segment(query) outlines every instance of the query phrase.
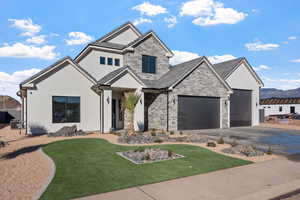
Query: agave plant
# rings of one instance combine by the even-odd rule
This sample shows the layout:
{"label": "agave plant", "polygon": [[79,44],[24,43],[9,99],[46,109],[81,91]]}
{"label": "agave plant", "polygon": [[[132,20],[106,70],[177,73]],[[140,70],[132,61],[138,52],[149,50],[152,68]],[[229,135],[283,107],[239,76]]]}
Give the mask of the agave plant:
{"label": "agave plant", "polygon": [[128,92],[130,93],[126,93],[125,96],[124,100],[122,101],[123,103],[122,108],[123,106],[123,109],[127,110],[129,115],[128,132],[129,134],[133,134],[135,133],[134,128],[134,113],[135,107],[138,102],[141,96],[133,92]]}

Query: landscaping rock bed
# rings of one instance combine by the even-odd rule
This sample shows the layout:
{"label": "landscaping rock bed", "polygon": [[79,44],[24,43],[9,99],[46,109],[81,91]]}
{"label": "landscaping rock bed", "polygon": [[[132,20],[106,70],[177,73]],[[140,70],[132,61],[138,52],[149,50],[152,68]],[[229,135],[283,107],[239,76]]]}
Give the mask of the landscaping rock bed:
{"label": "landscaping rock bed", "polygon": [[230,154],[237,154],[244,155],[248,157],[263,156],[264,154],[264,152],[258,150],[253,147],[254,146],[248,145],[239,145],[229,148],[223,149],[222,152]]}
{"label": "landscaping rock bed", "polygon": [[193,135],[178,137],[171,137],[165,134],[157,134],[154,136],[146,133],[144,134],[133,135],[127,136],[129,135],[123,135],[118,138],[118,142],[120,143],[135,144],[143,144],[152,143],[171,142],[182,142],[205,143],[211,140],[210,139],[210,138],[204,136],[198,135]]}
{"label": "landscaping rock bed", "polygon": [[156,162],[166,160],[170,160],[184,157],[184,156],[177,154],[169,150],[164,150],[157,148],[144,148],[140,147],[137,149],[124,152],[118,152],[117,154],[127,159],[136,164],[140,164],[147,163]]}
{"label": "landscaping rock bed", "polygon": [[81,130],[77,130],[77,126],[75,125],[71,126],[65,126],[63,127],[57,131],[52,133],[48,133],[48,137],[67,137],[74,136],[87,135],[87,133]]}

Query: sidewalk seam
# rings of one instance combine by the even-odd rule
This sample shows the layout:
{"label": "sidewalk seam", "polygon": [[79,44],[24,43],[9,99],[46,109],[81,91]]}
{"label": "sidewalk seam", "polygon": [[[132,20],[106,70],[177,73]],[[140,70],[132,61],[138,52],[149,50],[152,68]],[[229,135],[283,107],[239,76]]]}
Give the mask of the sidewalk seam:
{"label": "sidewalk seam", "polygon": [[146,195],[153,200],[158,200],[152,196],[139,187],[135,187],[138,189]]}

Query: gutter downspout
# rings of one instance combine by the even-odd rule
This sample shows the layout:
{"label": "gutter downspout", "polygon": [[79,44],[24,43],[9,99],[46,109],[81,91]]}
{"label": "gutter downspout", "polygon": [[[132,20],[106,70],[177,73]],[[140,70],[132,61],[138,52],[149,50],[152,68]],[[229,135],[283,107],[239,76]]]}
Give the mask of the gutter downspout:
{"label": "gutter downspout", "polygon": [[167,132],[169,132],[169,91],[167,91]]}

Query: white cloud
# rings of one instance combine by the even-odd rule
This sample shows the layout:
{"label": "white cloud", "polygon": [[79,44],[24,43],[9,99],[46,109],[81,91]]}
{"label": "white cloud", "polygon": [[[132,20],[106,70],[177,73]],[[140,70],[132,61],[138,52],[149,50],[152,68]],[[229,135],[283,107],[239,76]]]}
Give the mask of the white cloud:
{"label": "white cloud", "polygon": [[165,16],[164,21],[168,24],[167,27],[170,28],[177,24],[178,22],[176,16],[172,16],[168,17],[166,17]]}
{"label": "white cloud", "polygon": [[18,71],[17,71],[11,74],[9,74],[5,72],[0,72],[0,93],[4,95],[8,95],[18,99],[16,93],[19,89],[19,84],[24,80],[39,72],[41,70],[34,68],[26,70]]}
{"label": "white cloud", "polygon": [[170,63],[171,65],[175,65],[183,62],[191,60],[200,56],[196,53],[195,53],[184,51],[173,50],[172,53],[173,51],[174,56],[170,59]]}
{"label": "white cloud", "polygon": [[290,89],[299,88],[300,86],[300,79],[277,79],[266,77],[262,77],[262,78],[264,81],[266,86],[264,87],[269,87],[283,89]]}
{"label": "white cloud", "polygon": [[239,12],[236,10],[232,8],[225,8],[223,3],[212,0],[192,0],[182,4],[180,15],[183,16],[191,16],[196,17],[193,21],[194,25],[206,26],[222,24],[235,24],[245,19],[248,14],[247,13]]}
{"label": "white cloud", "polygon": [[22,36],[32,36],[40,32],[42,28],[40,25],[34,24],[30,17],[29,19],[9,19],[7,20],[13,23],[12,26],[17,28],[23,31]]}
{"label": "white cloud", "polygon": [[226,55],[221,55],[209,56],[208,58],[209,60],[212,64],[219,63],[230,60],[237,58],[235,56],[228,54],[224,54]]}
{"label": "white cloud", "polygon": [[295,36],[292,36],[288,37],[288,40],[296,40],[298,38]]}
{"label": "white cloud", "polygon": [[47,60],[54,59],[58,54],[54,52],[55,46],[50,45],[46,45],[39,47],[32,45],[28,45],[21,43],[18,42],[11,45],[5,44],[4,45],[0,47],[0,57],[7,57],[26,58],[36,58],[45,59]]}
{"label": "white cloud", "polygon": [[[174,65],[188,61],[196,58],[200,56],[199,54],[191,52],[186,51],[172,50],[172,51],[174,55],[170,60],[170,64],[173,65]],[[208,56],[209,61],[213,64],[222,62],[234,59],[236,58],[235,56],[228,54],[224,54],[226,55],[220,55]]]}
{"label": "white cloud", "polygon": [[300,63],[300,59],[295,59],[293,60],[292,60],[289,62]]}
{"label": "white cloud", "polygon": [[245,46],[249,51],[266,51],[273,50],[279,48],[279,44],[272,43],[268,43],[264,44],[260,41],[255,41],[257,42],[250,43],[246,43]]}
{"label": "white cloud", "polygon": [[132,8],[134,10],[135,10],[139,11],[141,15],[154,16],[161,14],[167,13],[167,9],[159,5],[155,5],[148,2],[144,2],[144,3],[138,5]]}
{"label": "white cloud", "polygon": [[270,70],[271,68],[271,67],[264,65],[260,65],[256,67],[254,67],[252,68],[256,71],[266,70]]}
{"label": "white cloud", "polygon": [[133,23],[136,27],[138,25],[140,24],[147,23],[152,23],[152,20],[151,19],[143,18],[138,18],[134,20]]}
{"label": "white cloud", "polygon": [[36,44],[41,44],[46,42],[45,37],[45,35],[41,35],[37,36],[34,36],[30,38],[27,39],[26,42]]}
{"label": "white cloud", "polygon": [[71,32],[68,34],[69,38],[70,39],[66,40],[67,45],[78,45],[87,43],[93,40],[93,37],[86,34],[82,32]]}

